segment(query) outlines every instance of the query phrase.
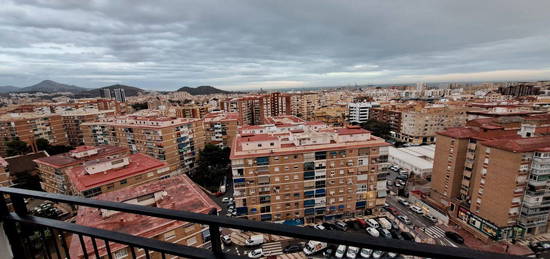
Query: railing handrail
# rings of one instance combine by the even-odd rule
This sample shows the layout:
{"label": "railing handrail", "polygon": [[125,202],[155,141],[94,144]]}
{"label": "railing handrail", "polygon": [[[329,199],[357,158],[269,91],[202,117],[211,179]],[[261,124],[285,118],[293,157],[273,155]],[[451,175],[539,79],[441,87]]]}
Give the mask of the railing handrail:
{"label": "railing handrail", "polygon": [[[90,199],[79,197],[14,188],[0,187],[0,194],[8,194],[23,197],[29,197],[66,203],[143,215],[202,224],[211,226],[223,227],[285,236],[309,240],[314,240],[337,244],[361,247],[412,255],[440,258],[525,258],[520,256],[479,251],[466,248],[460,248],[413,242],[409,241],[377,238],[362,234],[323,230],[272,223],[247,220],[243,219],[203,214],[130,204],[124,203]],[[27,216],[20,219],[31,219]]]}

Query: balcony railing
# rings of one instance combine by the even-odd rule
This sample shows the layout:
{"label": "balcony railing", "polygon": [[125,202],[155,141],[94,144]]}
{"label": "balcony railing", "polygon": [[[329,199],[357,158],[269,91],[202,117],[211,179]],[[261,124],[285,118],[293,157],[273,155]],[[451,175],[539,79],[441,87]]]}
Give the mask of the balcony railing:
{"label": "balcony railing", "polygon": [[[178,256],[190,258],[245,258],[245,257],[223,252],[220,237],[220,227],[230,228],[291,237],[308,240],[316,240],[331,243],[394,252],[403,254],[436,258],[521,258],[523,257],[478,251],[465,248],[458,248],[411,242],[411,241],[376,238],[361,234],[336,231],[325,231],[308,228],[219,216],[209,215],[122,203],[98,200],[13,188],[0,188],[0,221],[3,225],[5,234],[9,242],[14,258],[34,258],[29,253],[30,242],[27,233],[31,231],[47,229],[52,230],[60,234],[74,234],[79,238],[84,258],[88,258],[88,252],[83,244],[84,237],[90,238],[93,244],[94,254],[99,258],[97,247],[99,239],[104,242],[108,258],[113,258],[109,244],[117,243],[129,246],[132,258],[136,258],[135,248],[144,249],[146,258],[150,258],[149,252],[154,251],[160,253],[162,258],[170,256]],[[112,231],[94,228],[58,220],[29,215],[25,203],[25,198],[31,198],[54,201],[69,204],[123,212],[208,225],[211,237],[211,249],[193,247]],[[55,241],[57,254],[64,254],[67,259],[70,255],[65,239]],[[15,212],[10,213],[3,194],[9,195]],[[48,246],[44,246],[45,259],[50,257]],[[40,235],[43,242],[45,235]]]}

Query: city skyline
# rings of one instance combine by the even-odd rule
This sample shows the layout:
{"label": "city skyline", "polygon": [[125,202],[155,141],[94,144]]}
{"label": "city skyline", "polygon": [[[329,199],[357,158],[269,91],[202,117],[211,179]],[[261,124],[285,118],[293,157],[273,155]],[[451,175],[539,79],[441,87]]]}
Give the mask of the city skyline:
{"label": "city skyline", "polygon": [[[0,57],[7,62],[0,66],[0,85],[26,86],[47,79],[89,88],[121,83],[153,90],[175,90],[182,86],[212,85],[225,90],[323,87],[327,86],[422,82],[518,80],[545,80],[550,72],[547,19],[544,14],[550,5],[547,1],[532,1],[528,6],[509,1],[493,1],[480,4],[421,1],[411,4],[403,1],[388,3],[354,2],[344,5],[333,2],[268,3],[238,2],[221,4],[214,1],[203,2],[199,5],[172,4],[168,1],[152,6],[147,3],[58,2],[1,1],[0,18]],[[132,7],[134,12],[125,12]]]}

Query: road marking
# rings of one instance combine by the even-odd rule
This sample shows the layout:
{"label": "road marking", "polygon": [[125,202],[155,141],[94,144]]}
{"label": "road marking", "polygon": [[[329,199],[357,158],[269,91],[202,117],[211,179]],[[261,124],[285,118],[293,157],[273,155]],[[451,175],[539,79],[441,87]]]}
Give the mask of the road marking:
{"label": "road marking", "polygon": [[445,236],[445,231],[437,226],[432,226],[425,229],[425,233],[432,237],[433,238],[440,238]]}

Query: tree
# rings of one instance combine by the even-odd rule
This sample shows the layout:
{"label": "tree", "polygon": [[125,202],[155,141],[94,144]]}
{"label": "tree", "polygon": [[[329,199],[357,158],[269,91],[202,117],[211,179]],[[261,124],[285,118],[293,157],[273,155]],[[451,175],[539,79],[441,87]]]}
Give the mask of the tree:
{"label": "tree", "polygon": [[361,127],[372,132],[374,134],[373,135],[386,139],[390,139],[391,137],[391,127],[388,123],[381,121],[373,120],[369,120],[366,122],[361,124]]}
{"label": "tree", "polygon": [[230,170],[230,161],[229,157],[230,153],[230,148],[221,148],[215,145],[207,144],[204,149],[199,152],[199,157],[197,169],[192,173],[190,175],[191,179],[198,184],[211,191],[217,191],[225,176],[229,176]]}
{"label": "tree", "polygon": [[50,155],[54,155],[58,154],[65,153],[73,149],[73,148],[69,146],[59,145],[50,145],[49,141],[46,139],[42,138],[38,138],[37,140],[36,138],[36,143],[37,149],[41,151],[45,151]]}
{"label": "tree", "polygon": [[148,107],[148,106],[147,102],[143,102],[145,103],[135,103],[131,105],[134,110],[137,111],[145,109],[149,108]]}
{"label": "tree", "polygon": [[16,139],[6,143],[7,149],[7,155],[10,156],[20,155],[27,154],[31,150],[28,144],[25,142],[18,139]]}

